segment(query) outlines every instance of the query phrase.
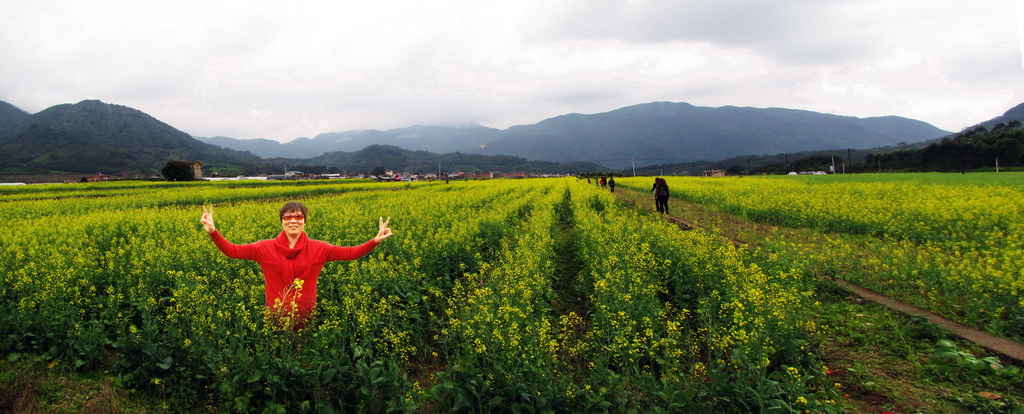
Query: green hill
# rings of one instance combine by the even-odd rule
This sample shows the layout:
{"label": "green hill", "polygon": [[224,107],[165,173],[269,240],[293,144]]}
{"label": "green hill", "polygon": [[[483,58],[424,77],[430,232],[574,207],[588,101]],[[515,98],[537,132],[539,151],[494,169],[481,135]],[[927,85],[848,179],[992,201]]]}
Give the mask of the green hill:
{"label": "green hill", "polygon": [[510,156],[490,156],[460,153],[438,154],[425,151],[412,151],[389,145],[371,145],[359,151],[351,152],[333,152],[301,161],[309,165],[320,165],[337,168],[346,172],[367,172],[379,167],[413,173],[429,173],[436,172],[440,169],[445,172],[459,171],[472,173],[483,172],[495,172],[568,173],[607,170],[601,166],[590,163],[559,163],[543,161],[530,161],[520,157]]}
{"label": "green hill", "polygon": [[21,124],[30,114],[8,103],[0,101],[0,143],[2,143],[7,135]]}
{"label": "green hill", "polygon": [[[158,173],[168,160],[196,160],[204,164],[238,168],[258,162],[259,158],[251,154],[225,149],[204,143],[140,111],[124,106],[108,104],[93,99],[74,104],[58,105],[21,119],[12,127],[0,129],[6,131],[0,138],[0,171],[10,174],[35,174],[55,172],[88,173],[102,172],[110,175]],[[8,125],[6,115],[2,125]]]}
{"label": "green hill", "polygon": [[61,173],[124,175],[128,176],[157,174],[169,160],[200,161],[205,172],[216,172],[225,176],[243,174],[278,173],[288,168],[326,169],[330,167],[342,172],[367,173],[377,168],[409,172],[437,172],[439,164],[447,171],[486,172],[493,171],[514,172],[561,173],[598,170],[602,167],[591,164],[572,165],[541,161],[531,161],[511,156],[490,156],[458,153],[444,154],[408,150],[386,145],[372,145],[355,152],[330,152],[314,158],[261,158],[251,153],[224,148],[203,142],[138,110],[119,105],[108,104],[95,100],[87,100],[78,103],[57,105],[31,116],[9,104],[0,105],[0,166],[0,175],[33,175]]}
{"label": "green hill", "polygon": [[625,167],[633,161],[638,165],[725,159],[735,156],[834,149],[869,148],[938,138],[950,134],[924,122],[893,116],[869,118],[859,118],[780,108],[721,107],[717,108],[699,107],[685,103],[658,102],[627,107],[606,113],[587,115],[573,114],[556,117],[531,125],[512,127],[505,131],[502,138],[488,144],[483,154],[510,154],[530,159],[554,161],[593,161],[610,166]]}

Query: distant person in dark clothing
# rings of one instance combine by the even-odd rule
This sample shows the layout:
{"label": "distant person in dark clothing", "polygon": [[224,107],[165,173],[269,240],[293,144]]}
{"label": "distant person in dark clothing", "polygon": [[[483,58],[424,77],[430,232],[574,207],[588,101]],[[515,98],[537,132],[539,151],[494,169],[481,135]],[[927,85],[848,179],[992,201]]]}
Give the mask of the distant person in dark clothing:
{"label": "distant person in dark clothing", "polygon": [[660,186],[660,178],[655,178],[654,183],[650,191],[654,194],[655,204],[656,208],[659,213],[662,213],[661,205],[658,203],[657,192],[657,191]]}
{"label": "distant person in dark clothing", "polygon": [[656,208],[659,213],[669,214],[668,209],[669,189],[667,183],[664,179],[660,177],[656,179],[651,191],[654,193]]}
{"label": "distant person in dark clothing", "polygon": [[610,191],[613,192],[615,191],[615,185],[616,185],[613,177],[609,177],[608,182],[609,188],[610,186]]}

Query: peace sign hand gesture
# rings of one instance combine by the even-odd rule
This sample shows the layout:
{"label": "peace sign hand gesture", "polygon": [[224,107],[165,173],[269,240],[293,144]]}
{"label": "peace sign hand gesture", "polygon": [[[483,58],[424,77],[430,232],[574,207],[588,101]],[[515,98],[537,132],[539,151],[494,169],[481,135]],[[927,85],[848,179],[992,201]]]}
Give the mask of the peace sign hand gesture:
{"label": "peace sign hand gesture", "polygon": [[216,231],[214,223],[213,214],[213,209],[212,205],[208,207],[204,205],[202,207],[204,212],[201,219],[201,223],[203,224],[205,230],[209,235]]}
{"label": "peace sign hand gesture", "polygon": [[380,243],[392,235],[392,232],[388,225],[390,221],[390,217],[385,220],[381,217],[379,217],[379,230],[377,235],[373,239],[376,243]]}

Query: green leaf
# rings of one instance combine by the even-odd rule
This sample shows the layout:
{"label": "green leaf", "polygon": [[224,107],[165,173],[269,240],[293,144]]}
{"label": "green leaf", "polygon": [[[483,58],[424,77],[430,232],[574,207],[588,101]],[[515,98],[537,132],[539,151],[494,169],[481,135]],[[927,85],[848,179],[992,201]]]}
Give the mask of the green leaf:
{"label": "green leaf", "polygon": [[250,400],[248,396],[240,396],[235,398],[234,403],[234,408],[236,411],[243,412],[247,411],[250,406]]}
{"label": "green leaf", "polygon": [[337,373],[337,369],[332,367],[324,371],[321,375],[321,379],[323,383],[327,383],[331,382],[331,381]]}

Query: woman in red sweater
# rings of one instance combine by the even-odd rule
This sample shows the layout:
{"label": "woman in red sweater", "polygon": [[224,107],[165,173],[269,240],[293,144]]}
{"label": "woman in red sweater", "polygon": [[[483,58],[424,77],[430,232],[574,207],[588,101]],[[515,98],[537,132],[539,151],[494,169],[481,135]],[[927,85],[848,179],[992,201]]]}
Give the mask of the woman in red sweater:
{"label": "woman in red sweater", "polygon": [[374,238],[359,246],[343,247],[308,238],[304,231],[308,209],[301,203],[292,201],[285,204],[279,211],[283,230],[276,238],[243,245],[236,245],[226,240],[215,228],[212,207],[204,207],[201,222],[216,246],[222,253],[231,258],[256,261],[264,272],[266,305],[268,320],[279,328],[301,329],[307,324],[316,304],[317,279],[325,263],[329,261],[354,260],[366,255],[393,233],[388,226],[390,219],[379,218],[379,232]]}

